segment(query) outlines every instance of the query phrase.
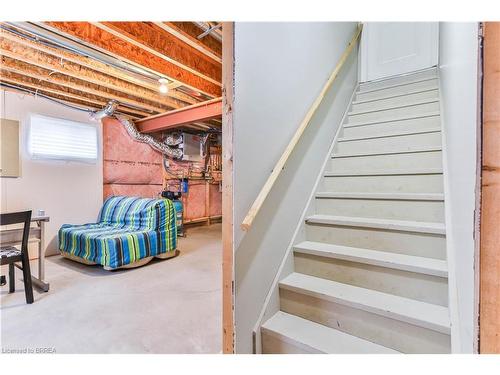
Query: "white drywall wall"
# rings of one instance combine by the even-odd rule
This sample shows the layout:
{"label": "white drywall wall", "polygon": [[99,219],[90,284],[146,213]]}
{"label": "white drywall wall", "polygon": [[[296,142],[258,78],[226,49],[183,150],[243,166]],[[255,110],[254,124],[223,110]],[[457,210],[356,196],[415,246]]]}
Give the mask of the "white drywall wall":
{"label": "white drywall wall", "polygon": [[446,162],[448,190],[446,198],[447,209],[450,213],[451,223],[447,223],[447,237],[451,253],[450,266],[454,267],[457,289],[457,297],[460,340],[458,351],[468,353],[473,352],[474,334],[474,220],[477,152],[478,48],[478,23],[457,23],[441,22],[440,27],[440,43],[439,62],[443,120],[446,149]]}
{"label": "white drywall wall", "polygon": [[236,348],[237,353],[250,353],[252,349],[252,331],[297,225],[326,154],[357,82],[357,48],[352,54],[299,143],[249,231],[245,234],[240,228],[241,222],[300,123],[334,68],[355,31],[357,23],[235,23],[235,96],[233,112],[234,132],[233,154],[234,170],[234,219],[236,295],[235,300]]}
{"label": "white drywall wall", "polygon": [[[21,178],[0,178],[1,186],[1,212],[8,212],[32,208],[34,216],[40,208],[45,210],[46,215],[50,216],[50,221],[46,226],[46,255],[57,254],[57,233],[61,225],[65,223],[81,224],[95,221],[102,203],[103,190],[102,169],[101,124],[89,120],[88,114],[62,106],[42,98],[35,98],[29,95],[0,90],[1,117],[20,121]],[[94,164],[75,162],[32,160],[28,154],[26,144],[30,113],[33,113],[87,123],[98,127],[99,148],[98,153],[98,161]]]}

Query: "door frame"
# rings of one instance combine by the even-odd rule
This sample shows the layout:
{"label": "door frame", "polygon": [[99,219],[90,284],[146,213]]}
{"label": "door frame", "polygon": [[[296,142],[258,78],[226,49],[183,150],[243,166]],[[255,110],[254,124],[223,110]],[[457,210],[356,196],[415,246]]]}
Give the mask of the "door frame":
{"label": "door frame", "polygon": [[500,255],[498,244],[500,240],[500,233],[498,229],[499,220],[498,216],[500,197],[500,156],[498,152],[500,145],[500,140],[498,136],[500,129],[500,99],[494,94],[500,91],[500,79],[497,73],[500,68],[500,22],[484,22],[483,27],[483,62],[482,111],[481,177],[480,188],[480,207],[478,207],[480,222],[477,227],[479,246],[479,265],[477,271],[476,280],[479,280],[479,299],[475,316],[478,321],[479,336],[478,349],[479,353],[500,353],[500,323],[495,312],[500,308],[500,301],[497,297],[500,293],[500,269],[498,262]]}
{"label": "door frame", "polygon": [[[361,38],[360,48],[359,67],[359,83],[368,82],[373,82],[386,79],[390,76],[375,79],[371,80],[368,80],[368,72],[367,68],[368,64],[368,53],[367,40],[369,32],[369,22],[364,22],[363,25],[364,26],[363,31]],[[435,60],[438,61],[439,51],[439,24],[438,24],[435,31],[436,34],[435,37],[437,41],[437,49],[432,53],[436,54],[435,56]],[[402,76],[409,73],[399,73],[391,76]],[[431,66],[424,68],[418,70],[423,70],[431,68]],[[371,22],[372,23],[384,23],[382,22]]]}

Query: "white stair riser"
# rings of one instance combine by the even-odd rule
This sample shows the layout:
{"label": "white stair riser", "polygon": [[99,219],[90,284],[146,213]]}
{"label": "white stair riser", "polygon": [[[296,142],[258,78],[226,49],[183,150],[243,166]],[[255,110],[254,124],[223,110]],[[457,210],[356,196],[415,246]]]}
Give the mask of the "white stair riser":
{"label": "white stair riser", "polygon": [[280,311],[264,323],[261,330],[262,334],[263,353],[312,353],[310,354],[319,353],[344,354],[356,353],[361,354],[394,354],[399,352],[356,337],[311,321]]}
{"label": "white stair riser", "polygon": [[331,158],[329,167],[325,170],[334,172],[373,171],[373,172],[393,170],[405,170],[409,172],[429,168],[442,168],[442,151],[433,151],[431,152],[423,152],[403,154],[398,154],[376,155],[338,158]]}
{"label": "white stair riser", "polygon": [[354,199],[316,198],[315,202],[317,214],[322,214],[340,216],[374,218],[416,221],[444,223],[444,202],[434,201],[388,200],[362,199]]}
{"label": "white stair riser", "polygon": [[409,84],[398,86],[393,87],[370,92],[358,92],[356,96],[355,101],[371,100],[385,97],[390,96],[410,94],[416,92],[424,91],[425,90],[438,89],[438,83],[437,79],[432,79],[434,80],[429,80],[417,82]]}
{"label": "white stair riser", "polygon": [[262,334],[261,338],[262,344],[262,353],[265,354],[318,354],[322,352],[310,347],[305,345],[290,338],[279,335],[264,328],[262,328]]}
{"label": "white stair riser", "polygon": [[430,91],[427,91],[399,96],[360,103],[353,103],[351,111],[361,111],[374,110],[401,105],[407,105],[411,104],[416,101],[424,100],[429,99],[439,99],[438,90],[434,90]]}
{"label": "white stair riser", "polygon": [[334,148],[334,155],[337,154],[366,153],[373,152],[371,153],[398,152],[403,152],[428,148],[432,147],[441,148],[441,132],[434,132],[432,133],[428,133],[408,135],[369,139],[358,140],[343,142],[337,142]]}
{"label": "white stair riser", "polygon": [[445,237],[441,235],[423,233],[396,231],[367,228],[312,224],[306,224],[306,239],[310,241],[369,249],[439,259],[446,259],[446,242]]}
{"label": "white stair riser", "polygon": [[294,257],[295,272],[365,288],[414,299],[419,301],[436,304],[444,306],[448,306],[448,291],[446,278],[400,270],[366,264],[350,261],[295,252]]}
{"label": "white stair riser", "polygon": [[322,181],[322,186],[319,191],[344,192],[396,193],[443,193],[443,179],[441,174],[434,174],[430,175],[406,175],[384,176],[358,176],[336,177],[324,177]]}
{"label": "white stair riser", "polygon": [[406,84],[427,79],[432,79],[437,77],[436,69],[431,69],[408,75],[402,75],[391,78],[386,79],[377,81],[360,83],[359,91],[362,92],[369,90],[379,89],[395,85]]}
{"label": "white stair riser", "polygon": [[432,103],[427,103],[410,106],[364,113],[356,114],[349,114],[347,122],[349,124],[355,124],[364,122],[368,122],[387,121],[396,118],[409,117],[426,114],[426,113],[439,111],[439,102],[430,102]]}
{"label": "white stair riser", "polygon": [[440,116],[430,116],[428,117],[423,117],[390,122],[386,122],[352,127],[344,127],[342,137],[358,137],[379,136],[382,134],[414,131],[415,132],[439,128],[440,128]]}
{"label": "white stair riser", "polygon": [[362,310],[299,293],[280,289],[280,302],[281,310],[339,330],[370,341],[405,353],[450,353],[450,336],[438,332]]}

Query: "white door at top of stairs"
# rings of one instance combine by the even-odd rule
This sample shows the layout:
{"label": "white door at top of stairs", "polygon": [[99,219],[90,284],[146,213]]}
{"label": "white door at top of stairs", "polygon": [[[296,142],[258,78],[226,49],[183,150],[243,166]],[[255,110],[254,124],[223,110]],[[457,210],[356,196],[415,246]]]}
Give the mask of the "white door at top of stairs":
{"label": "white door at top of stairs", "polygon": [[376,80],[396,75],[403,74],[436,66],[438,62],[439,26],[437,22],[369,22],[364,24],[361,46],[361,82]]}

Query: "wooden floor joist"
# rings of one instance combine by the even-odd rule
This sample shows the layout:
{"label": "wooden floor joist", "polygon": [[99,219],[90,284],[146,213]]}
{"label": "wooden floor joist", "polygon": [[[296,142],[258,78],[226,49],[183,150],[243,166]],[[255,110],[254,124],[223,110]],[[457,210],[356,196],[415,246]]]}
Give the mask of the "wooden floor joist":
{"label": "wooden floor joist", "polygon": [[161,131],[174,128],[186,124],[207,120],[222,116],[222,98],[217,98],[211,100],[164,113],[148,117],[140,120],[136,122],[139,131],[149,133]]}
{"label": "wooden floor joist", "polygon": [[[42,93],[48,96],[94,108],[101,108],[112,99],[117,101],[121,112],[132,116],[144,118],[143,126],[152,130],[175,127],[181,123],[201,130],[221,126],[219,122],[211,121],[222,113],[210,99],[221,94],[221,60],[216,49],[222,44],[210,36],[198,41],[192,34],[197,30],[186,32],[184,28],[197,28],[194,24],[184,23],[177,25],[158,22],[40,22],[33,25],[26,23],[10,23],[0,22],[0,51],[2,82]],[[160,93],[160,83],[154,77],[167,77],[169,90],[165,95]],[[125,63],[128,67],[113,63],[113,58]],[[93,48],[98,57],[88,52]],[[39,36],[39,29],[44,30]],[[66,48],[68,42],[71,48]]]}
{"label": "wooden floor joist", "polygon": [[[97,97],[94,95],[83,94],[77,91],[61,88],[46,82],[42,84],[37,80],[27,77],[16,75],[6,71],[2,71],[0,78],[0,82],[4,82],[12,85],[24,87],[32,90],[36,92],[37,90],[49,95],[51,94],[66,98],[68,102],[74,100],[76,101],[89,103],[98,108],[102,108],[107,104],[106,99]],[[123,112],[129,113],[140,118],[148,116],[149,113],[126,107],[119,105],[118,109]]]}
{"label": "wooden floor joist", "polygon": [[[45,45],[40,42],[36,42],[19,36],[4,30],[3,29],[0,33],[1,37],[18,45],[33,49],[58,58],[59,62],[63,64],[70,62],[80,66],[115,78],[122,81],[127,82],[133,87],[150,90],[154,92],[158,92],[158,83],[150,80],[142,79],[138,78],[119,69],[88,57],[75,54],[65,50]],[[198,101],[190,96],[174,89],[179,86],[179,82],[169,85],[170,89],[167,96],[189,104],[193,104]]]}
{"label": "wooden floor joist", "polygon": [[155,22],[155,25],[165,31],[171,34],[185,43],[196,49],[207,56],[214,61],[222,64],[222,59],[220,55],[221,54],[217,54],[211,50],[196,38],[194,38],[176,27],[172,24],[168,22]]}
{"label": "wooden floor joist", "polygon": [[[40,89],[35,93],[32,89],[30,93],[26,93],[26,95],[30,95],[35,97],[35,99],[37,95],[43,95],[51,98],[63,103],[70,105],[75,105],[80,107],[83,109],[87,109],[95,111],[102,109],[100,106],[92,104],[92,103],[86,100],[70,99],[66,95],[61,95],[50,93],[44,90]],[[14,87],[3,86],[2,89],[3,90],[19,93],[22,87],[12,88]],[[139,116],[128,113],[122,112],[120,109],[120,113],[130,117],[133,120],[139,119],[141,117]],[[0,82],[4,80],[1,77]]]}
{"label": "wooden floor joist", "polygon": [[222,44],[210,35],[201,39],[197,39],[201,32],[199,27],[192,22],[162,22],[166,25],[199,43],[205,48],[206,48],[212,52],[216,55],[222,58]]}
{"label": "wooden floor joist", "polygon": [[6,57],[2,57],[2,63],[0,67],[3,70],[37,79],[41,81],[45,81],[82,92],[108,98],[108,100],[113,99],[119,102],[133,107],[140,108],[150,111],[160,113],[164,112],[167,108],[157,105],[153,105],[147,102],[143,102],[115,92],[107,89],[101,88],[96,85],[86,83],[82,81],[58,75],[59,74],[53,74],[48,70],[40,68],[15,60],[10,59]]}
{"label": "wooden floor joist", "polygon": [[154,92],[128,83],[111,76],[103,74],[67,61],[62,62],[57,58],[53,56],[37,50],[18,45],[0,37],[0,53],[1,55],[46,69],[71,77],[111,89],[120,92],[140,98],[176,109],[185,106],[185,103],[179,101],[165,96],[161,96],[158,91]]}
{"label": "wooden floor joist", "polygon": [[93,24],[132,44],[137,46],[186,70],[210,82],[220,85],[221,77],[221,64],[214,61],[190,45],[183,42],[179,39],[150,22],[98,22]]}
{"label": "wooden floor joist", "polygon": [[221,85],[210,82],[202,78],[135,45],[128,43],[114,35],[92,24],[85,22],[46,22],[43,24],[62,33],[79,39],[86,43],[104,50],[111,56],[142,67],[156,73],[161,76],[165,76],[174,81],[179,82],[183,85],[212,97],[219,97],[221,94]]}

